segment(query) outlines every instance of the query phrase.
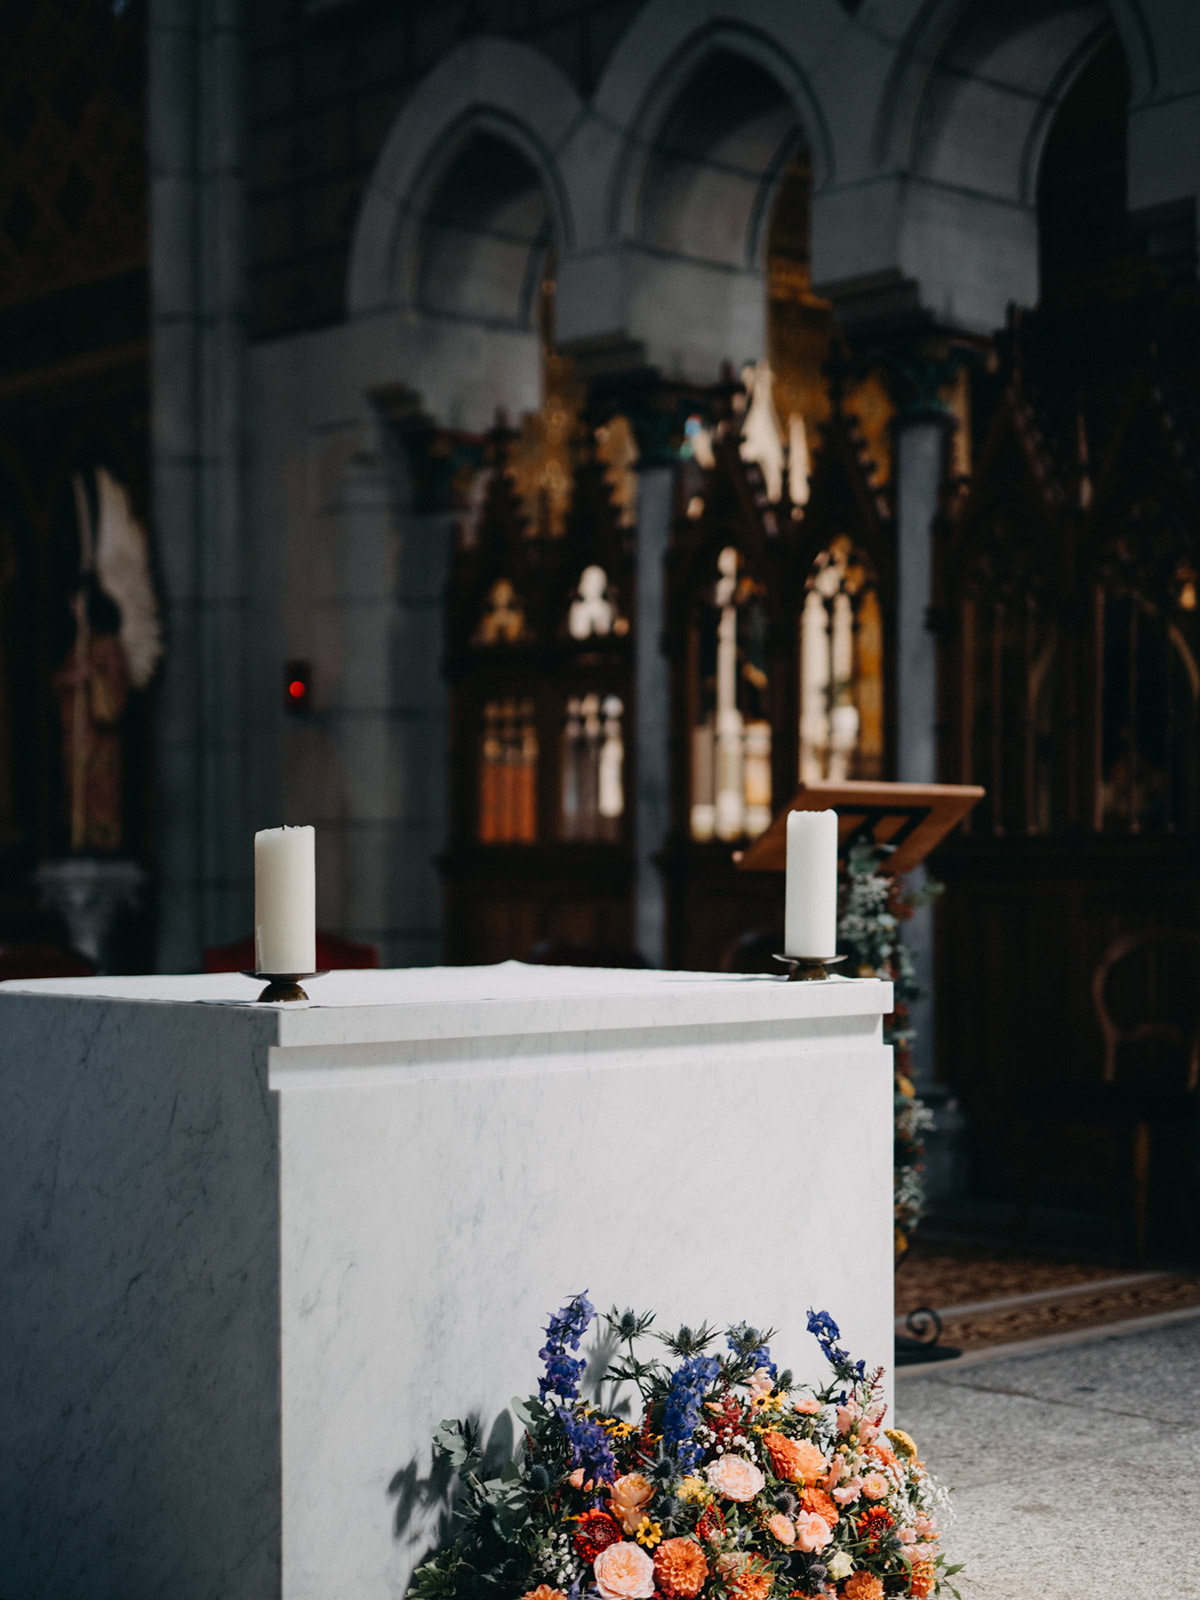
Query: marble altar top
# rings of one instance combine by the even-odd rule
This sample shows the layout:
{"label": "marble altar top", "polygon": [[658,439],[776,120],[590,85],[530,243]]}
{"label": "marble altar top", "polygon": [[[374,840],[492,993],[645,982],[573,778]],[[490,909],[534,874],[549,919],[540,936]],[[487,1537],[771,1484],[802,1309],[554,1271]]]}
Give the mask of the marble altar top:
{"label": "marble altar top", "polygon": [[262,1006],[255,1002],[263,982],[234,974],[51,978],[0,982],[0,999],[18,994],[69,999],[97,999],[159,1005],[221,1005],[257,1018],[273,1013],[278,1017],[277,1042],[281,1045],[364,1043],[388,1039],[442,1038],[504,1033],[577,1032],[631,1027],[878,1015],[892,1009],[891,985],[874,979],[849,979],[834,975],[822,983],[788,983],[783,977],[540,966],[511,961],[487,966],[334,971],[308,982],[309,1002]]}

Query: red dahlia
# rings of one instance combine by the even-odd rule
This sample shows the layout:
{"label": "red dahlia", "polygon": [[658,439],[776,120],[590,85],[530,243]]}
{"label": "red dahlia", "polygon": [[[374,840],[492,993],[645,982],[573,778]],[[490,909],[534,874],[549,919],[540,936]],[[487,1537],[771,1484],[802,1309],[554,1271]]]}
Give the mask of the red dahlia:
{"label": "red dahlia", "polygon": [[895,1520],[885,1508],[876,1506],[866,1511],[857,1521],[856,1527],[859,1538],[865,1540],[869,1553],[877,1550],[883,1538],[895,1525]]}
{"label": "red dahlia", "polygon": [[612,1516],[602,1509],[596,1508],[582,1514],[574,1538],[575,1547],[581,1557],[587,1562],[593,1562],[602,1551],[623,1538],[622,1531]]}

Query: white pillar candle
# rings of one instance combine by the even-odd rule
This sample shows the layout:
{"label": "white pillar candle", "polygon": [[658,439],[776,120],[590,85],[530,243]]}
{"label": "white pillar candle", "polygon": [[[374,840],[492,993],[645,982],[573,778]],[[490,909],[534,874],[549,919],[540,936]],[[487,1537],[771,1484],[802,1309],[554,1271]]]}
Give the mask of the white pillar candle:
{"label": "white pillar candle", "polygon": [[298,974],[314,972],[316,965],[315,942],[315,834],[313,826],[268,829],[255,834],[255,951],[257,972],[268,974]]}
{"label": "white pillar candle", "polygon": [[838,819],[835,810],[818,811],[791,811],[787,819],[787,839],[785,913],[785,954],[812,958],[832,956],[836,951]]}

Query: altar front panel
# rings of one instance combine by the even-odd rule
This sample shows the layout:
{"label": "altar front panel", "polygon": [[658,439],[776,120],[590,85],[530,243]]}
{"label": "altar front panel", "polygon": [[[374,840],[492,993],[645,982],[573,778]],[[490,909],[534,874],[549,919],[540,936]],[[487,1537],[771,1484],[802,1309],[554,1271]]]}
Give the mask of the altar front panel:
{"label": "altar front panel", "polygon": [[[859,1015],[814,1017],[819,987],[720,977],[659,993],[660,1020],[619,1027],[621,1012],[645,994],[611,996],[607,1023],[570,1030],[569,1005],[546,1032],[473,1033],[479,1017],[464,1012],[461,1037],[272,1050],[270,1080],[280,1102],[284,1594],[295,1600],[338,1594],[403,1596],[412,1568],[436,1541],[444,1503],[436,1493],[430,1435],[444,1417],[473,1415],[499,1449],[520,1435],[508,1402],[535,1389],[546,1316],[584,1289],[599,1308],[655,1310],[659,1327],[743,1321],[776,1328],[775,1357],[805,1379],[822,1381],[827,1370],[805,1324],[809,1306],[832,1311],[856,1355],[892,1365],[891,1052],[880,1043],[883,985],[820,985],[826,1005],[840,993],[879,1008]],[[793,1014],[753,1017],[765,983]],[[598,1368],[607,1360],[597,1324],[583,1350]],[[704,1018],[715,992],[724,1021]]]}

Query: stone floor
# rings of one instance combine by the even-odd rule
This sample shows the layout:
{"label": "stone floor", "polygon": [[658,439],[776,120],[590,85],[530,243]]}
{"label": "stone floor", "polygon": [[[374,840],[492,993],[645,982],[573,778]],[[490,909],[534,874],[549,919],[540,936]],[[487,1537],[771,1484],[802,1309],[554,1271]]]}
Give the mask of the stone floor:
{"label": "stone floor", "polygon": [[948,1558],[967,1567],[954,1581],[965,1600],[1200,1600],[1200,1312],[1194,1320],[965,1365],[907,1369],[896,1376],[896,1421],[915,1436],[923,1457],[938,1476],[955,1487],[957,1518],[946,1541]]}

